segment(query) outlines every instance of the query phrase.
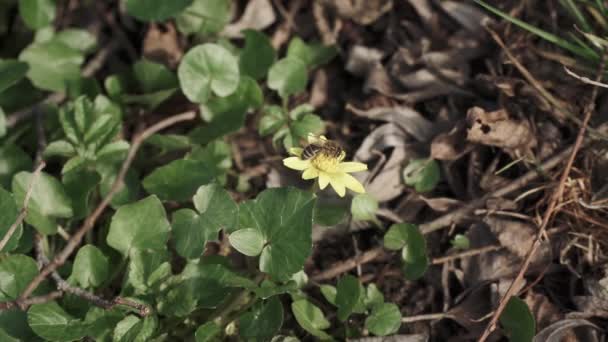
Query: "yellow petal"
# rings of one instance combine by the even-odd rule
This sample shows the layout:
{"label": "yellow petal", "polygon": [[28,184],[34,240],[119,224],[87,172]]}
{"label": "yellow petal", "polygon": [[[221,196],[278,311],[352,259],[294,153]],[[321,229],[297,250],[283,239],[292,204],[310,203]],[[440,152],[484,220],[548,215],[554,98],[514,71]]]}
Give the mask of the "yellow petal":
{"label": "yellow petal", "polygon": [[293,147],[289,149],[289,154],[293,156],[301,157],[302,151],[303,153],[303,148],[295,147]]}
{"label": "yellow petal", "polygon": [[350,189],[355,192],[359,193],[363,193],[366,191],[365,190],[362,184],[355,178],[349,174],[345,173],[341,175],[341,179],[344,186]]}
{"label": "yellow petal", "polygon": [[316,168],[312,167],[310,167],[303,172],[302,177],[305,180],[313,179],[319,176],[319,172]]}
{"label": "yellow petal", "polygon": [[356,162],[344,162],[339,164],[339,170],[346,173],[357,172],[367,170],[367,165],[362,163]]}
{"label": "yellow petal", "polygon": [[342,177],[338,176],[336,176],[330,178],[330,183],[332,187],[335,191],[340,197],[344,197],[346,191],[344,183],[342,181]]}
{"label": "yellow petal", "polygon": [[309,168],[310,166],[310,161],[308,160],[303,160],[297,157],[290,157],[283,159],[283,164],[287,167],[296,170],[302,171]]}
{"label": "yellow petal", "polygon": [[323,172],[320,172],[319,175],[319,186],[321,190],[325,189],[329,183],[330,182],[330,178],[327,173]]}

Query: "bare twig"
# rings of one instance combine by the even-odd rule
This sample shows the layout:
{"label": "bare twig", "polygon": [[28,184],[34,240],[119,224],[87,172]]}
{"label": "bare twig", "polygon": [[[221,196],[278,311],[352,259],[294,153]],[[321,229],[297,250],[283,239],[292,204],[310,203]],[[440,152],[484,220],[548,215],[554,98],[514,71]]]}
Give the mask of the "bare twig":
{"label": "bare twig", "polygon": [[412,323],[420,321],[434,320],[438,320],[446,318],[453,318],[454,316],[448,313],[435,313],[433,314],[425,314],[413,316],[405,317],[404,316],[401,320],[402,323]]}
{"label": "bare twig", "polygon": [[501,250],[504,246],[496,245],[491,245],[489,246],[485,246],[480,248],[468,250],[463,252],[433,259],[431,264],[436,265],[441,264],[458,259],[465,258],[493,251]]}
{"label": "bare twig", "polygon": [[46,165],[43,160],[41,161],[30,180],[30,183],[24,197],[23,205],[18,216],[16,220],[10,227],[0,242],[0,252],[4,248],[18,227],[23,221],[27,215],[27,209],[32,192],[34,186],[40,175],[41,171]]}
{"label": "bare twig", "polygon": [[317,274],[312,276],[311,279],[316,282],[331,279],[339,275],[354,269],[359,265],[365,264],[374,260],[385,253],[384,249],[381,247],[376,247],[365,252],[355,257],[338,263],[326,270]]}
{"label": "bare twig", "polygon": [[63,291],[54,291],[47,294],[39,296],[33,297],[23,300],[17,300],[4,302],[0,302],[0,311],[9,310],[13,308],[19,308],[23,309],[35,304],[42,304],[53,300],[59,298],[63,296]]}
{"label": "bare twig", "polygon": [[[589,102],[584,111],[584,118],[566,164],[559,181],[558,185],[553,194],[546,210],[534,241],[527,254],[517,275],[500,301],[499,304],[479,341],[480,342],[485,342],[495,328],[498,320],[501,314],[504,310],[511,297],[513,297],[519,286],[523,280],[524,276],[530,265],[533,257],[543,241],[546,235],[546,229],[564,192],[565,184],[577,154],[582,146],[587,126],[590,120],[595,107],[595,102],[597,97],[598,87],[594,86]],[[604,51],[600,65],[597,72],[596,82],[600,82],[602,78],[603,72],[608,54]]]}
{"label": "bare twig", "polygon": [[40,272],[28,285],[21,295],[19,300],[24,300],[31,295],[41,282],[66,261],[80,244],[84,235],[93,228],[101,215],[110,203],[115,194],[119,192],[124,185],[124,179],[142,142],[155,133],[180,122],[194,120],[197,112],[191,111],[170,117],[161,121],[150,127],[134,137],[126,158],[110,190],[102,201],[95,209],[85,220],[82,226],[74,233],[61,252],[59,252],[47,266],[43,268]]}

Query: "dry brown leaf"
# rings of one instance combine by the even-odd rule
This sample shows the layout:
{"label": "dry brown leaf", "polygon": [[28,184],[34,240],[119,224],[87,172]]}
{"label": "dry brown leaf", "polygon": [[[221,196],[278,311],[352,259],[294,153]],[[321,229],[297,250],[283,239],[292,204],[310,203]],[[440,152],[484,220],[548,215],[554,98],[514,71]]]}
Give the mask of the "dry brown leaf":
{"label": "dry brown leaf", "polygon": [[355,75],[361,77],[366,77],[369,72],[375,65],[379,64],[384,54],[381,50],[367,47],[359,45],[354,45],[349,51],[345,68],[346,70]]}
{"label": "dry brown leaf", "polygon": [[[500,244],[523,260],[527,254],[535,239],[536,231],[536,227],[530,223],[511,219],[501,218],[493,216],[487,216],[483,221],[487,224],[498,239]],[[551,259],[551,251],[550,247],[547,243],[543,243],[535,254],[532,259],[532,268],[535,266],[547,266]]]}
{"label": "dry brown leaf", "polygon": [[551,302],[545,295],[531,291],[529,291],[525,299],[525,301],[529,308],[535,318],[537,329],[539,331],[550,325],[555,322],[563,318],[563,315],[558,307]]}
{"label": "dry brown leaf", "polygon": [[440,212],[446,212],[454,209],[463,205],[463,203],[457,199],[445,197],[427,198],[423,196],[419,196],[419,199],[426,203],[429,207],[435,211]]}
{"label": "dry brown leaf", "polygon": [[464,122],[461,121],[448,132],[442,133],[436,136],[431,143],[431,158],[438,160],[457,160],[470,151],[471,146],[466,139],[466,132]]}
{"label": "dry brown leaf", "polygon": [[148,27],[143,43],[143,56],[147,59],[163,64],[173,69],[177,66],[184,53],[180,43],[178,34],[173,24],[169,22],[165,24],[159,24],[151,23]]}
{"label": "dry brown leaf", "polygon": [[[533,342],[564,342],[587,341],[592,342],[598,340],[596,336],[594,339],[589,330],[593,329],[596,330],[602,330],[597,326],[588,320],[580,319],[565,319],[552,324],[545,328],[536,335]],[[582,337],[578,338],[577,335],[581,335],[585,336],[581,330],[581,328],[586,328],[586,338]],[[576,329],[579,334],[575,334],[572,329]]]}
{"label": "dry brown leaf", "polygon": [[450,1],[442,1],[438,3],[449,16],[459,23],[459,24],[470,32],[476,35],[484,35],[486,31],[483,26],[483,24],[491,20],[486,11],[484,11],[478,6],[471,4],[462,2]]}
{"label": "dry brown leaf", "polygon": [[434,124],[428,120],[414,109],[408,106],[380,107],[372,108],[368,110],[362,110],[355,107],[350,104],[346,104],[346,109],[359,116],[368,118],[374,120],[379,120],[397,124],[397,125],[417,140],[422,142],[430,140],[435,134]]}
{"label": "dry brown leaf", "polygon": [[247,4],[242,16],[235,22],[226,26],[221,34],[224,36],[231,38],[241,38],[242,35],[241,31],[247,29],[262,30],[273,24],[276,20],[276,16],[270,0],[250,0]]}
{"label": "dry brown leaf", "polygon": [[376,21],[383,15],[392,9],[393,5],[393,0],[321,0],[322,3],[335,9],[339,16],[350,19],[359,24],[364,25],[368,25]]}

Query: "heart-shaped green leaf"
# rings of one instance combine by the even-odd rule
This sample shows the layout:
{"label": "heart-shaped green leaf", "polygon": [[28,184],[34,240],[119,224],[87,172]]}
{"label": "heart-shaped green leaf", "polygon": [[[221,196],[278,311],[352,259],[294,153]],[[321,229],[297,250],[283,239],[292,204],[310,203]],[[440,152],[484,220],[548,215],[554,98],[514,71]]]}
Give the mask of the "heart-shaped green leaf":
{"label": "heart-shaped green leaf", "polygon": [[526,303],[517,297],[511,297],[499,319],[502,326],[507,332],[509,336],[509,340],[515,342],[528,342],[532,341],[536,332],[536,325],[534,317],[531,312]]}
{"label": "heart-shaped green leaf", "polygon": [[384,303],[374,307],[370,316],[367,317],[365,321],[365,327],[373,334],[379,336],[386,336],[395,333],[401,325],[402,316],[397,305],[390,303]]}
{"label": "heart-shaped green leaf", "polygon": [[305,90],[308,79],[306,67],[304,62],[297,58],[283,58],[275,63],[270,69],[268,73],[268,87],[278,92],[281,97],[285,99],[292,95]]}
{"label": "heart-shaped green leaf", "polygon": [[302,328],[311,334],[323,340],[327,340],[332,339],[326,332],[322,331],[330,326],[330,322],[325,317],[322,311],[317,307],[305,299],[301,299],[293,302],[291,308],[296,320]]}
{"label": "heart-shaped green leaf", "polygon": [[266,340],[274,336],[279,330],[283,323],[283,307],[281,302],[276,295],[263,302],[261,301],[248,312],[243,315],[239,318],[239,331],[241,336],[247,339],[262,340]]}
{"label": "heart-shaped green leaf", "polygon": [[338,307],[338,311],[337,315],[339,320],[344,322],[352,312],[362,296],[361,290],[361,286],[358,279],[351,275],[346,275],[339,280],[337,286],[337,292],[335,300],[336,306]]}
{"label": "heart-shaped green leaf", "polygon": [[98,248],[93,245],[85,245],[79,249],[74,261],[71,278],[75,280],[82,288],[91,288],[100,286],[107,278],[110,272],[108,259]]}

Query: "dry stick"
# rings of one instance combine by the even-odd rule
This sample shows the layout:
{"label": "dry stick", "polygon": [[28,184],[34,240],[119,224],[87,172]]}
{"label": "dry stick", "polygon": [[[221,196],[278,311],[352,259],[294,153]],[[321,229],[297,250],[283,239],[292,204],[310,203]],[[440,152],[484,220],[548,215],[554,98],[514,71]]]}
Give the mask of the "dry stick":
{"label": "dry stick", "polygon": [[454,316],[448,313],[435,313],[433,314],[426,314],[418,315],[414,316],[404,317],[401,319],[401,323],[411,323],[421,321],[434,320],[438,320],[446,318],[453,318]]}
{"label": "dry stick", "polygon": [[10,227],[0,242],[0,252],[4,248],[18,227],[23,221],[27,215],[27,209],[29,202],[35,183],[39,177],[42,169],[47,165],[42,161],[41,161],[30,180],[30,183],[27,190],[24,198],[23,205],[18,216],[16,220]]}
{"label": "dry stick", "polygon": [[468,250],[464,252],[447,256],[436,258],[432,260],[432,264],[435,265],[441,264],[458,259],[470,257],[489,252],[500,250],[505,247],[498,245],[491,245],[489,246],[485,246],[480,248]]}
{"label": "dry stick", "polygon": [[385,253],[384,249],[382,247],[378,247],[367,251],[361,254],[356,257],[343,261],[328,269],[311,277],[312,280],[316,282],[334,278],[339,275],[355,268],[359,265],[372,261],[381,255]]}
{"label": "dry stick", "polygon": [[19,298],[19,300],[24,300],[32,294],[42,281],[66,261],[74,251],[80,244],[85,234],[91,230],[116,193],[120,191],[124,185],[123,180],[135,156],[143,141],[155,133],[180,122],[192,120],[196,118],[196,112],[190,111],[167,118],[148,128],[133,138],[132,143],[126,158],[109,192],[99,205],[95,209],[85,220],[82,226],[74,233],[61,252],[55,256],[51,262],[45,267],[40,272],[28,285]]}
{"label": "dry stick", "polygon": [[[498,320],[501,314],[504,310],[510,298],[514,296],[520,284],[523,280],[525,274],[531,263],[532,258],[540,246],[546,235],[546,228],[555,211],[558,202],[561,198],[563,194],[566,182],[578,151],[582,146],[587,126],[595,107],[595,101],[597,97],[598,90],[598,86],[593,86],[592,94],[589,102],[585,109],[583,122],[580,128],[568,160],[560,178],[557,188],[553,194],[543,217],[542,221],[534,241],[525,258],[520,270],[505,294],[501,299],[497,308],[479,341],[480,342],[485,342],[495,328]],[[606,61],[607,53],[604,51],[595,81],[600,83]]]}
{"label": "dry stick", "polygon": [[0,311],[9,310],[13,308],[23,306],[27,307],[31,305],[38,304],[43,304],[63,296],[63,291],[54,291],[47,294],[39,296],[29,298],[25,300],[17,300],[5,302],[0,302]]}

